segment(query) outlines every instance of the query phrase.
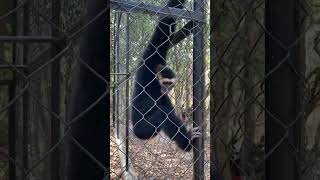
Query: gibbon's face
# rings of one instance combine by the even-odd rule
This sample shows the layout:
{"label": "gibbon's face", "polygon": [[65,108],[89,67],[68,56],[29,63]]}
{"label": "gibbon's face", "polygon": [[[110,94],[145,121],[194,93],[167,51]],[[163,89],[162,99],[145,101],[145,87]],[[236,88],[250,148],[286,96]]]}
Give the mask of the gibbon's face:
{"label": "gibbon's face", "polygon": [[165,78],[160,75],[158,76],[159,80],[158,78],[161,87],[161,91],[163,94],[167,94],[168,93],[173,89],[176,79],[174,78]]}
{"label": "gibbon's face", "polygon": [[160,84],[161,88],[161,92],[164,94],[166,94],[172,90],[175,84],[176,80],[176,79],[175,75],[171,69],[166,67],[167,68],[162,69],[161,71],[157,73],[157,78]]}

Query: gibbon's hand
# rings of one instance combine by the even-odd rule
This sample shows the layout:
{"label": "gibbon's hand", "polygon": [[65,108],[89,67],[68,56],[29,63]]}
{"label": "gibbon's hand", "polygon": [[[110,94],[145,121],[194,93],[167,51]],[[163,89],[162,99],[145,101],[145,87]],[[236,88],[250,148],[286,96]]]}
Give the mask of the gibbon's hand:
{"label": "gibbon's hand", "polygon": [[193,129],[192,127],[191,136],[190,142],[191,141],[195,140],[194,139],[202,136],[202,133],[200,131],[200,127],[195,127]]}

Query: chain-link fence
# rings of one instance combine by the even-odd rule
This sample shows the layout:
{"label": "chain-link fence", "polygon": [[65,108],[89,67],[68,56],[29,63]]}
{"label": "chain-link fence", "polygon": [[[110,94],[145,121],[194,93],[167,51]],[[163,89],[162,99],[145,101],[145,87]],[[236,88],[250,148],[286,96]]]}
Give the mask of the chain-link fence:
{"label": "chain-link fence", "polygon": [[[157,1],[126,1],[110,0],[110,7],[103,3],[85,21],[83,15],[88,11],[83,0],[6,0],[0,2],[0,179],[68,179],[67,167],[73,171],[69,174],[81,174],[80,178],[88,179],[90,172],[109,172],[111,179],[226,179],[298,179],[315,180],[320,178],[320,156],[319,87],[320,78],[319,63],[319,0],[305,1],[245,1],[223,0],[212,1],[188,0],[180,7],[165,7],[167,0]],[[167,99],[153,98],[148,85],[158,81],[156,72],[147,64],[157,58],[176,74],[174,89],[166,95]],[[90,53],[96,59],[104,59],[106,38],[94,36],[100,33],[98,28],[85,35],[86,29],[92,26],[103,28],[110,24],[110,88],[105,61],[91,61],[87,57]],[[184,130],[191,131],[198,126],[202,134],[191,143],[192,151],[184,152],[176,142]],[[144,53],[157,26],[162,37],[167,37],[159,44],[151,43],[151,55],[145,59]],[[147,85],[139,82],[135,77],[143,68],[152,72]],[[151,131],[155,136],[144,140],[137,137],[136,130]],[[79,38],[84,36],[92,40],[88,48],[80,46]],[[133,95],[136,87],[142,87],[145,99],[139,103],[139,95]],[[110,169],[105,164],[107,155],[103,154],[110,145]],[[98,21],[110,9],[110,23]],[[108,95],[110,89],[110,115],[108,115],[105,102]],[[153,124],[150,120],[151,115],[163,120],[158,124]],[[71,85],[75,75],[85,84]],[[169,137],[165,129],[168,122],[174,129]],[[161,103],[169,99],[174,108],[168,108]],[[106,133],[110,130],[110,142],[106,146]],[[132,117],[132,110],[140,118],[137,123]],[[85,75],[77,75],[79,66],[83,68]],[[141,122],[150,123],[143,129],[138,129]],[[164,49],[170,49],[166,57],[162,57]],[[106,119],[110,119],[110,129],[106,128]],[[146,112],[140,111],[142,107],[150,107]],[[87,54],[86,49],[96,50]],[[78,91],[75,97],[70,96]],[[151,89],[155,92],[161,89]]]}
{"label": "chain-link fence", "polygon": [[317,39],[318,20],[318,2],[313,1],[216,1],[213,6],[211,19],[212,35],[211,50],[215,50],[211,62],[211,96],[212,104],[211,108],[212,140],[212,155],[217,168],[216,174],[227,179],[236,176],[249,179],[300,179],[319,179],[319,149],[318,145],[319,139],[319,126],[317,105],[318,101],[317,89],[318,80],[316,80],[319,63]]}
{"label": "chain-link fence", "polygon": [[[107,128],[102,131],[101,142],[90,140],[96,145],[91,147],[84,139],[90,139],[92,134],[99,135],[98,129],[89,126],[80,133],[85,133],[87,137],[79,137],[77,133],[79,125],[88,122],[88,116],[92,118],[92,113],[99,113],[96,107],[101,99],[90,101],[97,96],[106,97],[106,90],[107,84],[103,83],[105,88],[101,88],[104,94],[95,93],[90,96],[87,90],[81,88],[82,94],[75,99],[80,99],[81,109],[80,113],[71,102],[75,100],[71,96],[77,89],[71,85],[71,81],[80,74],[74,71],[80,67],[80,71],[86,69],[94,71],[94,78],[99,79],[97,68],[87,61],[93,56],[82,60],[84,56],[79,53],[79,37],[87,36],[85,30],[96,24],[106,13],[108,9],[106,1],[98,12],[91,13],[96,15],[88,20],[84,18],[87,10],[85,1],[53,0],[19,0],[15,1],[0,1],[0,8],[0,83],[1,99],[0,108],[1,116],[0,125],[1,129],[0,152],[0,179],[7,180],[26,179],[74,179],[75,175],[69,170],[69,178],[67,176],[68,172],[66,167],[75,168],[78,174],[84,174],[76,163],[72,165],[73,154],[79,157],[79,162],[88,165],[87,169],[89,173],[97,172],[94,177],[100,177],[103,173],[108,171],[105,162],[101,165],[102,158],[98,157],[94,148],[100,148],[104,153],[107,146],[100,147],[105,144]],[[108,116],[102,116],[88,123],[99,125],[100,119],[104,126]],[[91,80],[98,89],[100,84]],[[89,84],[88,80],[84,78],[82,82]],[[105,72],[108,67],[101,64]],[[77,149],[71,153],[67,152],[73,149]],[[103,107],[103,114],[107,111]],[[90,176],[83,176],[84,180]],[[87,78],[93,78],[88,74]],[[87,99],[82,102],[81,98]],[[102,27],[102,32],[106,30]],[[105,53],[106,47],[102,51]]]}
{"label": "chain-link fence", "polygon": [[[278,179],[292,179],[298,177],[302,179],[319,179],[319,124],[317,120],[318,84],[318,64],[317,5],[313,2],[298,2],[289,1],[278,4],[269,3],[268,8],[265,1],[247,1],[243,2],[229,1],[214,1],[212,6],[211,25],[211,71],[210,75],[211,85],[211,110],[201,109],[207,115],[209,111],[211,117],[203,118],[207,127],[211,118],[211,127],[207,130],[211,137],[211,176],[226,179],[240,178],[259,179]],[[125,87],[132,87],[136,80],[127,75],[131,73],[131,61],[125,61],[127,55],[135,60],[140,61],[143,54],[135,55],[138,48],[142,47],[138,52],[142,52],[151,34],[142,40],[143,45],[135,43],[141,41],[130,37],[131,27],[135,27],[134,33],[139,32],[142,23],[144,25],[139,34],[152,33],[159,20],[156,15],[154,24],[148,29],[148,21],[143,14],[143,19],[139,21],[140,16],[135,12],[145,12],[151,14],[160,14],[165,11],[139,1],[135,4],[114,2],[116,7],[127,12],[126,16],[116,11],[113,17],[114,53],[112,57],[114,81],[112,114],[114,119],[113,123],[115,139],[111,142],[115,149],[111,155],[114,164],[131,161],[132,167],[141,178],[187,178],[191,176],[192,171],[179,171],[186,165],[194,165],[194,160],[183,161],[188,154],[176,149],[172,153],[168,144],[176,145],[165,136],[161,134],[150,140],[142,141],[134,137],[132,127],[124,131],[128,125],[125,120],[129,118],[128,113],[131,100]],[[180,78],[171,97],[177,113],[183,116],[190,106],[188,100],[192,87],[179,87],[180,80],[183,85],[192,84],[185,69],[192,72],[193,69],[183,68],[182,72],[178,67],[175,71]],[[185,59],[183,54],[191,54],[192,50],[182,46],[184,42],[176,45],[172,39],[168,37],[177,48],[166,59],[169,67],[181,66]],[[122,163],[122,167],[111,166],[115,168],[113,173],[116,177],[124,172],[127,163]],[[209,156],[204,148],[206,156],[204,163],[206,169]],[[115,148],[122,144],[124,149]],[[189,22],[182,20],[182,26]],[[288,6],[288,10],[278,10]],[[182,81],[185,76],[188,81]],[[131,84],[124,85],[129,80]],[[130,146],[125,151],[125,145]],[[184,49],[188,50],[180,54]],[[121,20],[121,16],[126,17]],[[125,66],[125,62],[130,63]]]}
{"label": "chain-link fence", "polygon": [[[205,82],[209,83],[208,76],[208,54],[204,52],[208,41],[203,36],[209,33],[205,26],[207,22],[205,16],[208,12],[209,2],[201,1],[156,1],[111,1],[112,12],[110,25],[112,34],[111,41],[111,78],[112,82],[111,91],[111,104],[110,108],[112,121],[110,121],[111,135],[111,178],[128,177],[143,179],[179,179],[202,178],[209,179],[209,133],[206,129],[208,125],[208,91],[205,92]],[[162,103],[163,97],[155,95],[160,88],[151,84],[158,82],[156,73],[162,73],[154,71],[152,63],[159,63],[158,58],[164,64],[175,72],[176,76],[173,90],[168,95],[174,109],[166,111]],[[189,132],[194,127],[200,127],[202,134],[198,141],[192,144],[194,154],[182,150],[175,143],[186,126]],[[145,139],[138,139],[140,127],[144,134],[154,128],[153,137]],[[172,130],[173,135],[168,135],[166,123],[178,128]],[[169,5],[173,4],[182,3],[183,7]],[[148,79],[144,83],[137,76]],[[163,52],[170,48],[168,55]],[[162,119],[160,123],[155,123],[158,119]],[[163,119],[161,113],[168,117]],[[151,36],[156,33],[157,39]],[[142,92],[134,93],[142,88]],[[170,28],[170,33],[166,32]],[[145,122],[150,123],[145,126]]]}

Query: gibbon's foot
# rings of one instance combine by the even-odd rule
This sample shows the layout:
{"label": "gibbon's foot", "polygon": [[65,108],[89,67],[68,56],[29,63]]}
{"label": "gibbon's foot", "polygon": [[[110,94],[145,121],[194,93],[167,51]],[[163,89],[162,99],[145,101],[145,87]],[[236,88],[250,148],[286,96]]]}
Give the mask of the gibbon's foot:
{"label": "gibbon's foot", "polygon": [[202,133],[200,131],[200,127],[194,127],[193,129],[192,127],[191,135],[191,139],[189,140],[193,141],[193,139],[197,138],[202,136]]}

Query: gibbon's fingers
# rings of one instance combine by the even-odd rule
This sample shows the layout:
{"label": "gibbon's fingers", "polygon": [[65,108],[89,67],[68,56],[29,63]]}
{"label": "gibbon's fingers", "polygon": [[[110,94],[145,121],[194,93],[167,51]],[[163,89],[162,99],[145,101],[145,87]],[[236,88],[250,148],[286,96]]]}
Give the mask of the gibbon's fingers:
{"label": "gibbon's fingers", "polygon": [[200,132],[195,132],[191,134],[193,135],[191,136],[195,136],[199,137],[203,134]]}
{"label": "gibbon's fingers", "polygon": [[200,131],[200,127],[196,127],[192,129],[191,138],[192,141],[194,139],[202,136],[202,133]]}
{"label": "gibbon's fingers", "polygon": [[192,141],[196,138],[202,137],[201,136],[201,134],[194,134],[196,135],[192,135],[190,140]]}
{"label": "gibbon's fingers", "polygon": [[192,127],[192,132],[200,131],[200,127],[194,127],[193,129]]}

